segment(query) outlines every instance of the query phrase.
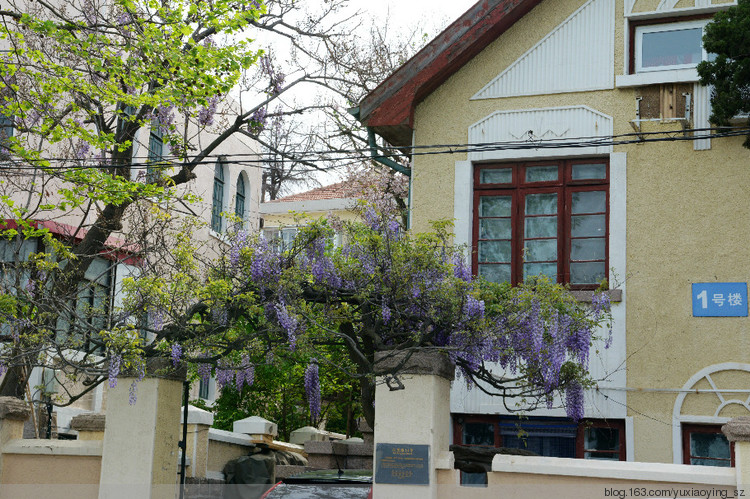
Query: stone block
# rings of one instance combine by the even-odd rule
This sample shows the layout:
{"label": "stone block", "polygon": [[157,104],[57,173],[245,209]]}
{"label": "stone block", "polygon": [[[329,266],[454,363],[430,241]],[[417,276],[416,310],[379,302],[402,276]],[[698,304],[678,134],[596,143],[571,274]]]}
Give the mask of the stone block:
{"label": "stone block", "polygon": [[750,442],[750,416],[741,416],[732,419],[729,422],[722,426],[721,430],[730,442]]}
{"label": "stone block", "polygon": [[31,414],[30,409],[28,404],[22,400],[14,397],[9,397],[0,397],[0,419],[9,419],[21,421],[27,420]]}
{"label": "stone block", "polygon": [[103,432],[105,429],[106,414],[86,413],[84,414],[76,415],[71,419],[70,426],[71,430],[91,432]]}

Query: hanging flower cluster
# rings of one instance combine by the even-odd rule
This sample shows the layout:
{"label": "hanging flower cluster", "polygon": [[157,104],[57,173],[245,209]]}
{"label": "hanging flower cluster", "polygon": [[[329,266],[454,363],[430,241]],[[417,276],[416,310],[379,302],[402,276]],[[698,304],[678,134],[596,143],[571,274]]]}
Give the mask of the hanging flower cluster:
{"label": "hanging flower cluster", "polygon": [[311,416],[313,420],[316,420],[319,416],[321,412],[321,399],[319,375],[318,366],[314,358],[313,360],[307,367],[305,372],[304,383],[310,409]]}

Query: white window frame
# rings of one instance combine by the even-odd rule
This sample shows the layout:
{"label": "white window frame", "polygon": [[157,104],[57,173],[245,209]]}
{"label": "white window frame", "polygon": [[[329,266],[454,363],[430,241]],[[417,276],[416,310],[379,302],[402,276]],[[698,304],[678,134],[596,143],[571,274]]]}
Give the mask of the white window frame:
{"label": "white window frame", "polygon": [[[651,67],[646,68],[642,67],[642,57],[643,35],[649,33],[675,31],[679,31],[689,29],[701,28],[701,39],[706,26],[711,20],[709,19],[691,21],[644,25],[635,27],[635,45],[634,49],[635,63],[635,72],[638,73],[694,68],[698,63],[668,65]],[[701,61],[708,60],[708,55],[701,42]]]}

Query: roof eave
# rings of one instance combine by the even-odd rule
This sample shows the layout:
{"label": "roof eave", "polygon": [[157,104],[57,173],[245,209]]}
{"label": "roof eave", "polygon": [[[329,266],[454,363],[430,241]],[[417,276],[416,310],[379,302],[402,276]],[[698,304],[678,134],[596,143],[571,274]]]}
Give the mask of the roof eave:
{"label": "roof eave", "polygon": [[359,105],[361,122],[373,128],[392,145],[402,147],[411,145],[412,138],[414,111],[419,103],[542,0],[480,0],[414,56],[401,66],[375,89],[363,98]]}

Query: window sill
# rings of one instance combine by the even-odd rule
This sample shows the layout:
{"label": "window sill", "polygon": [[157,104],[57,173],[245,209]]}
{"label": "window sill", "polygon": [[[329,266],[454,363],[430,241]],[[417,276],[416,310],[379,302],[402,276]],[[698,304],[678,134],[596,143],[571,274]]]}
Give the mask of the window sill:
{"label": "window sill", "polygon": [[[571,291],[572,294],[577,301],[584,303],[591,303],[594,291],[578,290],[580,291]],[[622,302],[622,289],[610,289],[603,292],[608,295],[611,303],[617,303]]]}
{"label": "window sill", "polygon": [[698,82],[700,78],[695,68],[671,70],[645,72],[627,75],[616,75],[616,88],[626,88],[669,83],[681,83]]}

